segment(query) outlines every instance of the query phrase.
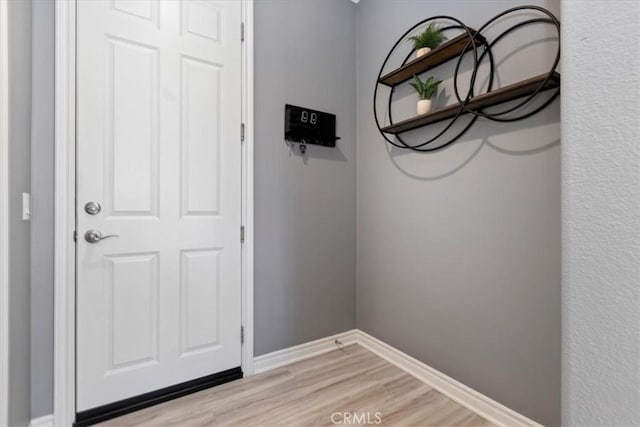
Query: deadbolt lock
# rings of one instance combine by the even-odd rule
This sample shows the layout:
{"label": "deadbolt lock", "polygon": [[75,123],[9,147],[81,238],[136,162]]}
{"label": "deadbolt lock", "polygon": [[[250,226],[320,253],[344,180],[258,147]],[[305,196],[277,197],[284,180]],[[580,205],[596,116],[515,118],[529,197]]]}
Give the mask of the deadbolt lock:
{"label": "deadbolt lock", "polygon": [[84,207],[85,212],[90,215],[97,215],[101,210],[101,205],[97,202],[91,201],[87,203],[86,203]]}

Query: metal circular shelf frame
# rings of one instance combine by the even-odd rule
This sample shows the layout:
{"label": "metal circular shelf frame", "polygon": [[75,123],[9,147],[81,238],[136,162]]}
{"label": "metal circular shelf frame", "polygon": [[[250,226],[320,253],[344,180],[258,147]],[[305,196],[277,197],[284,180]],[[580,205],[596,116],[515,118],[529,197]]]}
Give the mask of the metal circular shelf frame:
{"label": "metal circular shelf frame", "polygon": [[[551,12],[544,8],[537,6],[517,6],[504,11],[484,23],[477,31],[473,31],[460,20],[451,16],[441,15],[430,17],[419,22],[411,27],[396,41],[383,62],[378,74],[374,91],[373,102],[374,118],[379,131],[387,142],[396,147],[421,152],[429,152],[443,149],[462,137],[471,127],[480,116],[498,122],[512,122],[525,119],[541,111],[553,102],[559,96],[560,88],[540,106],[519,116],[505,118],[501,116],[511,113],[529,104],[545,87],[551,80],[552,76],[560,61],[560,22]],[[378,115],[377,107],[378,87],[382,84],[381,80],[382,74],[391,57],[402,41],[417,28],[429,22],[437,20],[445,20],[450,21],[454,24],[443,27],[442,31],[461,29],[466,33],[469,41],[458,57],[453,76],[454,94],[460,105],[459,109],[444,129],[430,139],[416,145],[411,145],[404,141],[399,134],[395,134],[396,141],[392,140],[382,129]],[[551,24],[555,27],[558,39],[558,45],[554,59],[545,79],[538,85],[534,91],[523,100],[513,106],[498,112],[488,113],[481,109],[473,109],[467,107],[474,95],[474,91],[478,70],[486,56],[489,60],[489,75],[486,93],[492,92],[495,74],[495,65],[492,48],[497,43],[516,30],[528,25],[540,23]],[[526,19],[507,28],[497,36],[489,43],[485,37],[474,42],[478,36],[492,24],[507,15],[523,11],[532,11],[540,13],[546,16]],[[466,53],[472,50],[474,62],[470,80],[469,89],[464,99],[460,95],[458,87],[458,75],[461,63]],[[456,122],[460,116],[466,114],[472,114],[472,118],[457,134],[445,142],[433,147],[434,142],[444,135]],[[392,108],[393,95],[396,87],[392,85],[387,102],[387,109],[390,125],[393,125]],[[405,58],[400,67],[404,66],[415,52],[413,48]],[[478,43],[483,51],[478,55],[479,50]]]}

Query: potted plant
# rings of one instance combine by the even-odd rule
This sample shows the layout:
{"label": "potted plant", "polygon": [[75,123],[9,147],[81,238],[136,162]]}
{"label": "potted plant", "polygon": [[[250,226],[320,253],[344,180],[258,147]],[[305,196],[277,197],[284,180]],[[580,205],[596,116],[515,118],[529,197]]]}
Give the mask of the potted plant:
{"label": "potted plant", "polygon": [[436,93],[441,82],[441,80],[435,81],[433,75],[423,82],[418,76],[414,75],[414,82],[409,84],[416,90],[421,99],[417,102],[417,111],[418,115],[429,113],[432,109],[432,103],[431,99]]}
{"label": "potted plant", "polygon": [[426,54],[438,46],[448,38],[443,34],[441,29],[434,23],[432,23],[427,26],[423,32],[417,35],[410,37],[409,40],[413,41],[416,52],[416,59]]}

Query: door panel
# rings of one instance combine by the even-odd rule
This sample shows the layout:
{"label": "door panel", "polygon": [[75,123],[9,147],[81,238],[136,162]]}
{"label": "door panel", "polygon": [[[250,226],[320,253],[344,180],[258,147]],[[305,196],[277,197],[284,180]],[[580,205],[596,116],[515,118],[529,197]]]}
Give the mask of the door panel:
{"label": "door panel", "polygon": [[220,110],[221,82],[222,67],[190,58],[181,57],[182,87],[182,129],[181,136],[182,160],[181,171],[183,184],[182,191],[183,215],[215,215],[219,213],[219,192],[218,187],[220,180],[219,174],[220,170],[219,153]]}
{"label": "door panel", "polygon": [[186,356],[190,353],[196,351],[205,351],[220,345],[219,340],[220,318],[212,318],[211,313],[220,313],[220,274],[221,250],[208,250],[186,251],[182,253],[181,283],[181,332],[182,356]]}
{"label": "door panel", "polygon": [[[239,366],[241,362],[240,328],[241,316],[241,253],[239,231],[241,222],[240,85],[240,1],[78,1],[77,166],[77,411],[82,411]],[[91,229],[113,236],[94,244],[86,242],[83,234]],[[93,200],[103,207],[97,215],[86,214],[83,206]]]}
{"label": "door panel", "polygon": [[107,169],[106,183],[109,187],[107,201],[111,215],[157,215],[158,185],[158,127],[159,103],[157,90],[158,84],[158,49],[138,45],[132,42],[108,38],[107,82],[105,93],[108,104],[106,110],[106,135],[107,140],[105,157]]}
{"label": "door panel", "polygon": [[158,0],[112,0],[110,3],[113,10],[125,13],[151,22],[157,25],[158,5]]}
{"label": "door panel", "polygon": [[221,42],[222,13],[223,11],[221,7],[215,3],[195,0],[187,0],[182,2],[182,35],[193,35],[205,38],[215,42]]}
{"label": "door panel", "polygon": [[159,313],[158,300],[158,256],[154,253],[129,255],[107,256],[107,279],[108,293],[107,300],[108,310],[107,331],[109,339],[109,368],[106,374],[113,374],[124,367],[129,368],[158,361],[158,317]]}

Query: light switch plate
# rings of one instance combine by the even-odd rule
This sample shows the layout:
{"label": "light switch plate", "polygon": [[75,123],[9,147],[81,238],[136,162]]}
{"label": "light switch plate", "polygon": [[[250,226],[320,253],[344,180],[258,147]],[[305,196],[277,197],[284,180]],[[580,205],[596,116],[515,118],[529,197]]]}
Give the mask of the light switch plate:
{"label": "light switch plate", "polygon": [[22,193],[22,220],[25,221],[30,221],[31,217],[31,195],[28,193]]}

